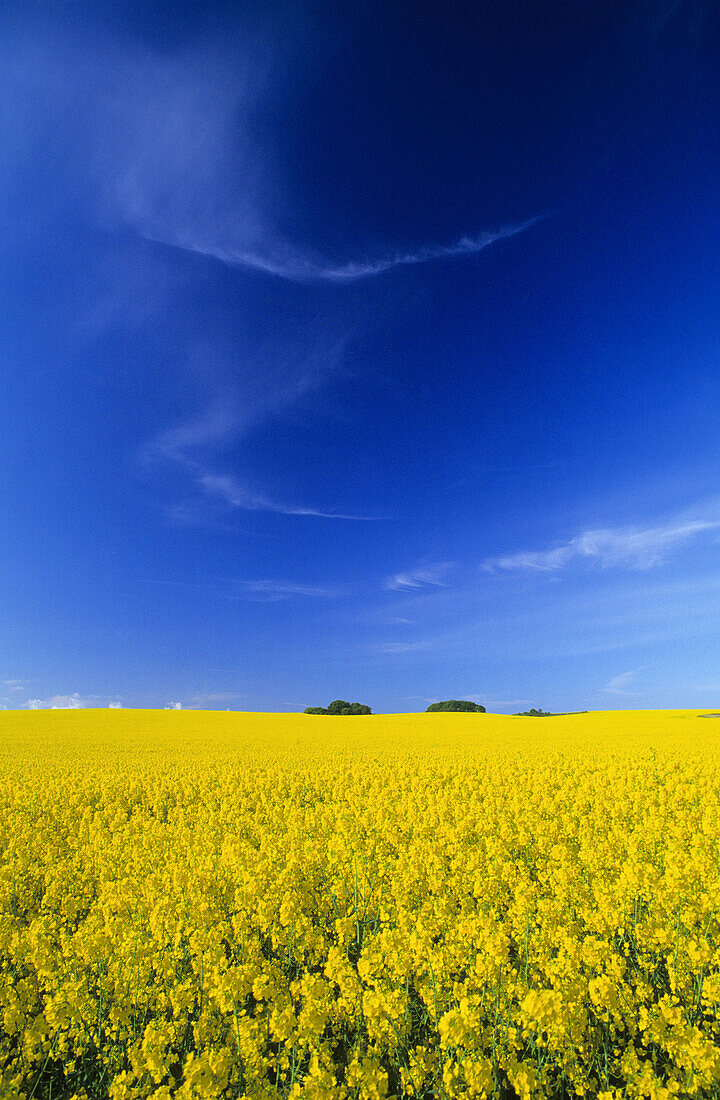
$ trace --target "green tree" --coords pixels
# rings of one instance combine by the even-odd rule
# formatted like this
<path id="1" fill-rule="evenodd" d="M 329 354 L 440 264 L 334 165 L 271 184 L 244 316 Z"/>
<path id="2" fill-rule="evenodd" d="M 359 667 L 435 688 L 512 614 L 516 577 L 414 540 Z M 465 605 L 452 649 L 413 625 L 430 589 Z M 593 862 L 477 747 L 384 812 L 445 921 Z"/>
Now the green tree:
<path id="1" fill-rule="evenodd" d="M 351 703 L 345 700 L 338 699 L 330 703 L 327 709 L 327 713 L 331 715 L 350 715 L 371 714 L 372 712 L 369 706 L 355 702 Z"/>
<path id="2" fill-rule="evenodd" d="M 369 706 L 355 702 L 351 703 L 345 700 L 338 699 L 330 703 L 327 708 L 319 707 L 306 707 L 304 713 L 309 714 L 346 715 L 369 715 L 373 713 Z"/>
<path id="3" fill-rule="evenodd" d="M 447 701 L 437 702 L 430 705 L 426 708 L 426 712 L 466 712 L 485 713 L 487 708 L 477 703 L 466 700 L 445 700 Z"/>
<path id="4" fill-rule="evenodd" d="M 331 715 L 341 715 L 349 713 L 351 704 L 347 700 L 337 699 L 328 704 L 327 713 Z"/>

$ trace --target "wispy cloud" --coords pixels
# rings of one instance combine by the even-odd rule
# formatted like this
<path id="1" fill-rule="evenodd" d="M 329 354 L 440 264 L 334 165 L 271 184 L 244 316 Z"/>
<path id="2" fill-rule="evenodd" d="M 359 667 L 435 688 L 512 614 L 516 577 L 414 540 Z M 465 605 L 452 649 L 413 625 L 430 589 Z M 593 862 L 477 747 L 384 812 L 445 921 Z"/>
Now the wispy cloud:
<path id="1" fill-rule="evenodd" d="M 706 638 L 712 647 L 720 611 L 720 579 L 715 570 L 698 577 L 683 575 L 669 578 L 667 573 L 649 570 L 635 574 L 625 569 L 595 575 L 593 585 L 529 585 L 498 591 L 494 583 L 467 584 L 457 592 L 447 589 L 447 606 L 418 608 L 417 623 L 409 638 L 407 627 L 390 638 L 368 643 L 367 651 L 400 658 L 417 654 L 434 654 L 442 663 L 466 659 L 471 652 L 486 661 L 535 660 L 656 647 L 669 642 L 676 646 Z M 532 704 L 552 707 L 549 700 L 535 698 Z M 562 709 L 575 709 L 567 703 Z"/>
<path id="2" fill-rule="evenodd" d="M 1 682 L 9 692 L 20 692 L 24 690 L 26 681 L 17 679 L 8 679 Z"/>
<path id="3" fill-rule="evenodd" d="M 346 253 L 333 257 L 292 230 L 303 221 L 292 185 L 280 167 L 281 153 L 269 122 L 258 133 L 257 118 L 271 119 L 292 92 L 293 81 L 307 78 L 311 38 L 288 37 L 285 17 L 270 15 L 250 28 L 239 25 L 220 40 L 209 38 L 179 48 L 155 51 L 127 37 L 112 39 L 98 31 L 91 40 L 72 31 L 72 23 L 9 18 L 0 37 L 0 62 L 9 84 L 9 109 L 0 120 L 0 139 L 13 173 L 23 175 L 48 146 L 59 150 L 53 165 L 54 201 L 106 227 L 132 231 L 135 236 L 242 268 L 297 282 L 349 283 L 377 277 L 391 270 L 446 259 L 469 257 L 532 228 L 539 216 L 468 234 L 452 242 L 397 249 L 392 243 L 369 250 L 365 240 L 350 241 Z M 189 479 L 193 500 L 173 502 L 166 510 L 173 523 L 200 523 L 212 514 L 212 503 L 227 508 L 331 519 L 364 519 L 345 510 L 280 499 L 251 487 L 236 464 L 218 461 L 218 455 L 239 443 L 250 428 L 293 407 L 335 375 L 345 358 L 349 323 L 337 304 L 324 310 L 331 332 L 314 336 L 319 324 L 314 312 L 303 329 L 296 317 L 282 328 L 286 343 L 244 349 L 220 371 L 201 365 L 209 393 L 206 411 L 157 435 L 143 450 L 143 460 L 171 463 Z M 101 318 L 128 313 L 123 296 L 97 302 Z M 151 270 L 144 272 L 132 299 L 150 300 Z M 161 300 L 167 307 L 174 279 L 164 272 Z M 152 268 L 152 254 L 143 259 Z"/>
<path id="4" fill-rule="evenodd" d="M 171 465 L 184 477 L 195 493 L 192 500 L 169 505 L 166 513 L 172 521 L 184 525 L 206 521 L 210 504 L 230 511 L 271 512 L 283 515 L 338 520 L 366 520 L 376 518 L 279 499 L 249 487 L 235 474 L 223 469 L 222 453 L 239 446 L 247 434 L 264 420 L 282 415 L 325 385 L 340 367 L 347 338 L 316 332 L 300 354 L 277 348 L 257 350 L 257 369 L 252 361 L 242 373 L 232 369 L 232 365 L 212 360 L 203 374 L 204 384 L 214 392 L 204 410 L 172 428 L 164 430 L 142 448 L 138 457 L 144 466 Z M 264 369 L 259 365 L 266 354 Z"/>
<path id="5" fill-rule="evenodd" d="M 416 591 L 424 588 L 441 587 L 447 587 L 446 575 L 455 567 L 455 562 L 442 562 L 428 565 L 423 565 L 411 570 L 394 574 L 387 578 L 385 584 L 386 589 L 398 591 Z"/>
<path id="6" fill-rule="evenodd" d="M 451 243 L 333 258 L 281 228 L 293 206 L 292 188 L 279 169 L 279 157 L 268 125 L 260 141 L 254 121 L 258 112 L 281 103 L 292 92 L 292 81 L 308 66 L 291 64 L 283 20 L 269 18 L 262 29 L 227 37 L 223 42 L 204 40 L 190 48 L 159 52 L 97 36 L 92 45 L 66 28 L 22 25 L 5 27 L 6 70 L 18 107 L 5 123 L 12 163 L 27 155 L 29 145 L 47 139 L 61 116 L 77 183 L 77 164 L 85 165 L 85 189 L 100 221 L 122 223 L 143 238 L 241 267 L 297 282 L 316 281 L 346 283 L 379 276 L 393 269 L 442 259 L 470 257 L 535 225 L 546 213 L 464 236 Z"/>
<path id="7" fill-rule="evenodd" d="M 526 231 L 545 217 L 546 213 L 461 238 L 453 243 L 332 259 L 310 244 L 301 245 L 279 227 L 278 211 L 292 202 L 276 166 L 277 156 L 270 140 L 260 144 L 250 122 L 254 114 L 273 98 L 288 93 L 281 59 L 268 27 L 261 49 L 219 51 L 200 46 L 194 52 L 160 57 L 147 53 L 112 59 L 116 81 L 130 73 L 131 79 L 109 106 L 114 138 L 108 140 L 108 127 L 97 130 L 94 166 L 102 197 L 117 217 L 146 239 L 243 268 L 297 282 L 347 283 L 379 276 L 393 269 L 444 259 L 474 256 L 492 245 Z"/>
<path id="8" fill-rule="evenodd" d="M 160 432 L 143 447 L 140 457 L 147 463 L 160 460 L 172 462 L 197 479 L 223 475 L 211 467 L 208 457 L 236 446 L 248 433 L 270 418 L 284 415 L 304 400 L 312 398 L 341 370 L 352 326 L 333 319 L 320 321 L 315 317 L 301 321 L 295 318 L 290 335 L 266 334 L 261 326 L 253 341 L 243 340 L 239 346 L 222 350 L 212 344 L 199 344 L 187 352 L 184 370 L 207 395 L 199 410 L 181 422 Z"/>
<path id="9" fill-rule="evenodd" d="M 229 703 L 246 697 L 246 693 L 234 692 L 202 692 L 189 696 L 185 701 L 185 705 L 191 708 L 201 708 L 222 703 Z M 174 704 L 174 709 L 181 709 L 182 704 Z"/>
<path id="10" fill-rule="evenodd" d="M 543 551 L 522 551 L 506 556 L 486 559 L 482 567 L 487 571 L 530 571 L 554 573 L 575 562 L 583 562 L 597 565 L 602 568 L 623 567 L 635 570 L 645 570 L 661 565 L 681 545 L 691 543 L 706 533 L 720 528 L 720 520 L 714 518 L 698 519 L 679 518 L 662 524 L 646 527 L 605 528 L 588 530 L 564 544 Z"/>
<path id="11" fill-rule="evenodd" d="M 395 268 L 426 263 L 434 260 L 473 256 L 495 243 L 523 232 L 548 216 L 542 214 L 518 223 L 483 232 L 475 237 L 464 237 L 451 245 L 421 246 L 414 250 L 367 257 L 363 259 L 334 262 L 285 245 L 274 253 L 262 254 L 220 242 L 211 243 L 185 235 L 164 242 L 217 259 L 227 264 L 251 268 L 294 281 L 323 281 L 345 283 L 381 275 Z"/>
<path id="12" fill-rule="evenodd" d="M 273 500 L 247 490 L 233 476 L 205 473 L 195 479 L 196 484 L 209 496 L 214 497 L 233 509 L 240 509 L 248 511 L 269 511 L 290 516 L 304 516 L 328 519 L 357 520 L 368 520 L 374 517 L 338 512 L 325 511 L 302 505 L 296 505 Z"/>
<path id="13" fill-rule="evenodd" d="M 612 678 L 600 691 L 619 696 L 635 697 L 642 693 L 632 689 L 636 686 L 638 673 L 643 669 L 639 668 L 621 673 Z"/>
<path id="14" fill-rule="evenodd" d="M 537 705 L 536 699 L 527 698 L 505 699 L 489 699 L 484 696 L 467 696 L 472 700 L 482 704 L 491 711 L 496 707 L 532 706 Z"/>
<path id="15" fill-rule="evenodd" d="M 491 711 L 499 707 L 505 707 L 527 705 L 533 705 L 535 701 L 531 699 L 522 698 L 518 699 L 491 699 L 485 695 L 469 692 L 459 692 L 454 698 L 466 700 L 477 703 L 484 706 Z M 427 697 L 416 695 L 401 697 L 401 701 L 418 701 L 423 702 L 429 705 L 440 701 L 439 697 Z"/>
<path id="16" fill-rule="evenodd" d="M 214 591 L 220 598 L 232 600 L 248 600 L 273 602 L 299 597 L 331 599 L 350 594 L 354 589 L 349 585 L 314 585 L 290 581 L 279 581 L 271 579 L 255 579 L 221 578 L 204 582 L 181 581 L 165 578 L 143 579 L 142 583 L 176 588 Z M 410 620 L 392 620 L 408 622 Z"/>
<path id="17" fill-rule="evenodd" d="M 330 599 L 343 594 L 348 590 L 338 587 L 309 585 L 291 582 L 280 582 L 269 580 L 256 580 L 252 581 L 237 581 L 233 583 L 239 589 L 230 596 L 236 599 L 261 600 L 273 602 L 299 597 Z"/>
<path id="18" fill-rule="evenodd" d="M 390 641 L 374 643 L 369 648 L 372 652 L 390 655 L 398 655 L 421 652 L 432 649 L 436 647 L 436 639 L 426 638 L 411 641 Z"/>
<path id="19" fill-rule="evenodd" d="M 77 709 L 106 707 L 118 707 L 123 706 L 118 698 L 110 699 L 106 696 L 93 695 L 85 697 L 76 692 L 71 694 L 59 694 L 45 698 L 37 698 L 29 699 L 26 704 L 26 709 L 33 710 Z"/>

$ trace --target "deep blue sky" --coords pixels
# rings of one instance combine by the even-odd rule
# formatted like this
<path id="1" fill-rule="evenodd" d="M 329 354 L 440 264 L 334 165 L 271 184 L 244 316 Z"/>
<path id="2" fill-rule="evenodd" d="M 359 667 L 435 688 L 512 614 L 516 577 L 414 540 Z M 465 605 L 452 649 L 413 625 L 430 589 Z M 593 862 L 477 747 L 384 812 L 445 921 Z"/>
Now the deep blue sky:
<path id="1" fill-rule="evenodd" d="M 170 706 L 292 711 L 341 696 L 387 711 L 419 710 L 436 698 L 475 697 L 491 710 L 717 706 L 720 701 L 720 111 L 718 9 L 709 2 L 483 3 L 62 4 L 6 3 L 0 21 L 0 326 L 0 555 L 0 706 Z"/>

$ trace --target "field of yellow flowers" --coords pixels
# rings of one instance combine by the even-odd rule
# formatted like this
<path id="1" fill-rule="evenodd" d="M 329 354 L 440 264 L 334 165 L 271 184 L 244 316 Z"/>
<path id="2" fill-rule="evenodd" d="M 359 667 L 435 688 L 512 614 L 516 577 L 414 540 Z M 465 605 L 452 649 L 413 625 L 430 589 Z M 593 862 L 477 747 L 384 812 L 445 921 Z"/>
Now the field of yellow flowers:
<path id="1" fill-rule="evenodd" d="M 718 1097 L 720 1084 L 720 717 L 688 712 L 608 712 L 540 719 L 468 714 L 401 715 L 362 717 L 95 710 L 0 714 L 0 1094 L 1 1100 L 254 1098 L 501 1097 Z"/>

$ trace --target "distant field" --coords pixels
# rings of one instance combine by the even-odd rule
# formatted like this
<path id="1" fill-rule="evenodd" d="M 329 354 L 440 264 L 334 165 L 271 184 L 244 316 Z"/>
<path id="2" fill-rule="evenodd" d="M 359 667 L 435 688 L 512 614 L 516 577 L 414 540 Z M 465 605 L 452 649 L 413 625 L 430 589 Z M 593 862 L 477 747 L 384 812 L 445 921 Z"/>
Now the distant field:
<path id="1" fill-rule="evenodd" d="M 0 713 L 0 1098 L 160 1099 L 233 1097 L 602 1097 L 720 1096 L 720 716 L 688 711 L 591 713 L 538 719 L 476 714 L 422 714 L 340 718 L 215 712 L 93 710 Z"/>

